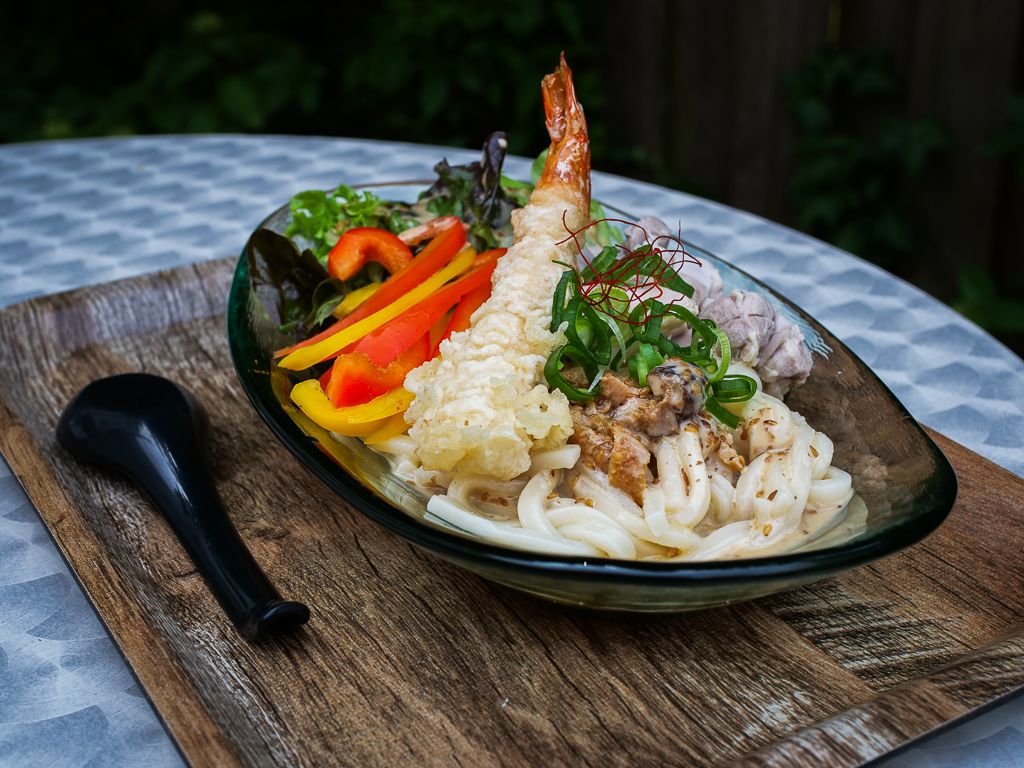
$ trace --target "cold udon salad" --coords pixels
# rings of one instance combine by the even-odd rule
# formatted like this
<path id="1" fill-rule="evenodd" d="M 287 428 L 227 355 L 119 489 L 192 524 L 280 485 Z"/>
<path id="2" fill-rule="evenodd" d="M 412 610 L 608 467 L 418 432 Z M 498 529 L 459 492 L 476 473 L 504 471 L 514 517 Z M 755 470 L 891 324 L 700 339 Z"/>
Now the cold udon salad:
<path id="1" fill-rule="evenodd" d="M 389 458 L 393 474 L 428 493 L 428 518 L 492 543 L 541 553 L 626 559 L 701 560 L 747 557 L 796 549 L 828 530 L 845 515 L 854 496 L 849 474 L 832 465 L 833 442 L 782 401 L 787 391 L 807 379 L 813 359 L 800 330 L 764 296 L 747 290 L 725 293 L 719 271 L 686 252 L 679 230 L 652 216 L 630 221 L 609 218 L 590 198 L 590 154 L 585 120 L 565 58 L 541 83 L 550 146 L 534 165 L 534 184 L 513 181 L 500 174 L 506 145 L 503 133 L 489 136 L 479 163 L 437 166 L 438 180 L 413 203 L 391 201 L 343 186 L 329 192 L 304 192 L 291 200 L 290 263 L 281 272 L 301 273 L 283 310 L 285 329 L 303 340 L 277 353 L 276 366 L 307 376 L 292 387 L 290 398 L 307 417 L 343 441 L 358 439 Z"/>

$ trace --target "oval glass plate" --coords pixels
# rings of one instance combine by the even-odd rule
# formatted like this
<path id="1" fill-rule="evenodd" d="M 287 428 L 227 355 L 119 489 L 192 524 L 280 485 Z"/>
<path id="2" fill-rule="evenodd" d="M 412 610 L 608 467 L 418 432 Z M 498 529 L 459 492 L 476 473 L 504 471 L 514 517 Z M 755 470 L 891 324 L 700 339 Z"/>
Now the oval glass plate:
<path id="1" fill-rule="evenodd" d="M 690 610 L 754 598 L 815 581 L 890 554 L 924 538 L 945 519 L 956 497 L 955 473 L 939 449 L 877 376 L 827 330 L 761 282 L 689 242 L 688 249 L 720 270 L 727 290 L 739 288 L 758 290 L 800 324 L 815 351 L 815 365 L 809 380 L 787 396 L 787 403 L 835 442 L 834 464 L 850 473 L 864 507 L 852 510 L 840 524 L 798 551 L 768 557 L 687 563 L 593 559 L 539 554 L 492 545 L 427 518 L 425 493 L 393 476 L 385 459 L 356 440 L 339 443 L 301 414 L 287 399 L 293 381 L 272 363 L 272 352 L 290 342 L 277 331 L 276 289 L 251 281 L 246 247 L 237 265 L 229 299 L 227 326 L 231 356 L 244 389 L 259 414 L 284 445 L 335 493 L 375 521 L 420 548 L 502 584 L 565 603 L 603 609 L 654 612 Z M 417 181 L 368 186 L 389 199 L 411 200 L 430 183 Z M 291 217 L 286 205 L 269 216 L 261 225 L 281 233 Z"/>

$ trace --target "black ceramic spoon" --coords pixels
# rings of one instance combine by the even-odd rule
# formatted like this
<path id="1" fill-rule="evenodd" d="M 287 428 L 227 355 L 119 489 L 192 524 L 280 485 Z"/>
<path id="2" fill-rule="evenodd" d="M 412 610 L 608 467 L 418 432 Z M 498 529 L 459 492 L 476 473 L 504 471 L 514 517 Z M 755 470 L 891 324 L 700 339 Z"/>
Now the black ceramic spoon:
<path id="1" fill-rule="evenodd" d="M 270 631 L 307 623 L 310 612 L 305 604 L 283 600 L 251 556 L 228 517 L 217 494 L 208 468 L 206 446 L 207 416 L 195 397 L 169 380 L 154 375 L 138 373 L 114 376 L 89 383 L 67 406 L 57 426 L 57 441 L 78 459 L 122 472 L 148 492 L 161 510 L 232 622 L 245 637 L 255 640 Z"/>

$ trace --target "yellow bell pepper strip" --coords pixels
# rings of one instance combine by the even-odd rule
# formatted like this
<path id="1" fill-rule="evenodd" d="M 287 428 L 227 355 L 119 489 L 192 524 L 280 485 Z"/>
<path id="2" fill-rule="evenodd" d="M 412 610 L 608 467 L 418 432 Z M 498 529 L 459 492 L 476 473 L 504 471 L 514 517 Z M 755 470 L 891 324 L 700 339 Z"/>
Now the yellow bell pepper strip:
<path id="1" fill-rule="evenodd" d="M 363 441 L 366 445 L 375 445 L 405 433 L 409 427 L 404 418 L 404 414 L 398 414 L 387 419 L 377 431 L 364 438 Z"/>
<path id="2" fill-rule="evenodd" d="M 378 282 L 374 282 L 366 285 L 351 292 L 338 304 L 333 313 L 336 318 L 342 318 L 352 313 L 355 309 L 372 296 L 380 289 L 382 283 Z"/>
<path id="3" fill-rule="evenodd" d="M 303 370 L 336 354 L 390 320 L 429 296 L 450 280 L 462 274 L 472 266 L 474 255 L 470 252 L 460 252 L 450 263 L 400 298 L 377 312 L 314 344 L 296 349 L 280 360 L 279 365 L 284 368 L 292 370 Z"/>
<path id="4" fill-rule="evenodd" d="M 350 407 L 335 408 L 330 402 L 316 378 L 297 383 L 291 390 L 290 398 L 303 413 L 319 426 L 332 432 L 353 436 L 367 436 L 381 429 L 386 421 L 392 417 L 405 411 L 413 399 L 414 395 L 403 388 L 399 387 L 364 404 Z"/>

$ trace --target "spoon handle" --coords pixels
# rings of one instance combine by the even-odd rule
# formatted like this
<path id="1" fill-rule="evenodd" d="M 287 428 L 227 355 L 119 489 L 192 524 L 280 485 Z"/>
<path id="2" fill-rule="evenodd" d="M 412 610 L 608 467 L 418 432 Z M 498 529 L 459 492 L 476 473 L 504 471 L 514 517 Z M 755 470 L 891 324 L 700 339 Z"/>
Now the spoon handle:
<path id="1" fill-rule="evenodd" d="M 306 623 L 310 610 L 302 603 L 283 600 L 251 555 L 232 524 L 217 493 L 207 461 L 206 440 L 208 418 L 195 397 L 167 379 L 148 374 L 125 374 L 95 381 L 84 388 L 66 408 L 56 429 L 59 443 L 78 459 L 122 472 L 147 491 L 180 540 L 213 593 L 237 629 L 248 639 L 257 639 L 273 629 Z"/>

